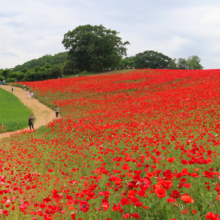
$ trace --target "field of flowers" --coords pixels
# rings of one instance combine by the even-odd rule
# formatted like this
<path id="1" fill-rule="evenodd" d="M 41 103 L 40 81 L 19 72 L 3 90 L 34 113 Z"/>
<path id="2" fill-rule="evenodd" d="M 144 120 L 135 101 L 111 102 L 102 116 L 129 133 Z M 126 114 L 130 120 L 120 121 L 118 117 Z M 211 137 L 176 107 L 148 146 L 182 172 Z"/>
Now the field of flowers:
<path id="1" fill-rule="evenodd" d="M 218 220 L 220 211 L 220 110 L 220 70 L 199 70 L 195 71 L 181 70 L 136 70 L 125 74 L 91 76 L 65 79 L 51 80 L 40 82 L 25 82 L 24 84 L 32 88 L 41 100 L 49 105 L 59 105 L 63 117 L 34 132 L 23 133 L 11 139 L 0 141 L 1 197 L 0 215 L 2 219 L 45 219 L 111 220 L 130 219 L 155 220 L 205 219 Z"/>

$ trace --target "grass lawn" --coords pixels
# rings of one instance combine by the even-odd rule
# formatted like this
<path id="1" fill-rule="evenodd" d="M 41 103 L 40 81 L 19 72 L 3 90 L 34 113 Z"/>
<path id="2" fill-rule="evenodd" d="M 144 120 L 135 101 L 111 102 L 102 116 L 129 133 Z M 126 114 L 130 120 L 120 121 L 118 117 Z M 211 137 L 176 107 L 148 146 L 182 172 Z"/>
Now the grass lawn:
<path id="1" fill-rule="evenodd" d="M 19 99 L 9 92 L 6 91 L 0 88 L 0 133 L 6 132 L 9 131 L 13 131 L 27 127 L 28 127 L 28 118 L 31 112 L 31 110 L 27 108 L 24 104 L 19 101 Z"/>

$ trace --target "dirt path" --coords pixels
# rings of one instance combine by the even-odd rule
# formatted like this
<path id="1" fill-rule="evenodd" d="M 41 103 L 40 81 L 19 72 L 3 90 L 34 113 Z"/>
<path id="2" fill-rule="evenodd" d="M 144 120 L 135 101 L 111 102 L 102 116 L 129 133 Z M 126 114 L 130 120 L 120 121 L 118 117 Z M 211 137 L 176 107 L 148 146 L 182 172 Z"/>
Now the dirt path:
<path id="1" fill-rule="evenodd" d="M 13 94 L 19 98 L 19 100 L 33 112 L 34 116 L 36 119 L 34 125 L 35 129 L 39 128 L 40 126 L 45 125 L 51 121 L 53 121 L 55 118 L 55 113 L 53 110 L 41 103 L 36 99 L 31 99 L 30 95 L 28 100 L 26 94 L 26 93 L 27 92 L 22 89 L 17 87 L 14 87 L 14 89 Z M 12 135 L 24 130 L 29 130 L 29 128 L 24 129 L 13 132 L 9 132 L 1 134 L 0 135 L 0 139 L 11 136 Z M 11 86 L 3 85 L 5 86 L 1 86 L 1 88 L 11 92 Z M 27 117 L 27 122 L 28 120 L 29 114 Z"/>

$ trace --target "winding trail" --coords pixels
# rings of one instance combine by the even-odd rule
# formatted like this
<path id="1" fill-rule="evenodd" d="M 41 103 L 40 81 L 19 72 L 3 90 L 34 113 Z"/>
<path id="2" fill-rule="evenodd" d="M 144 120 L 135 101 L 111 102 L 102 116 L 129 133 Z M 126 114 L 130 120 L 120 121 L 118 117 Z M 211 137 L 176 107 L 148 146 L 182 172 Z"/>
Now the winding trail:
<path id="1" fill-rule="evenodd" d="M 36 119 L 34 123 L 34 125 L 35 129 L 36 129 L 54 120 L 55 120 L 55 111 L 54 111 L 48 107 L 41 103 L 36 99 L 31 99 L 30 95 L 29 94 L 29 99 L 27 99 L 26 93 L 27 92 L 22 89 L 17 87 L 14 87 L 14 89 L 13 94 L 19 98 L 19 100 L 33 112 L 34 116 Z M 16 134 L 22 131 L 27 130 L 28 132 L 29 128 L 25 128 L 17 131 L 0 134 L 0 139 L 11 136 L 11 135 Z M 11 86 L 6 85 L 2 85 L 1 88 L 7 91 L 11 92 Z M 28 124 L 28 118 L 31 116 L 27 115 L 27 126 Z"/>

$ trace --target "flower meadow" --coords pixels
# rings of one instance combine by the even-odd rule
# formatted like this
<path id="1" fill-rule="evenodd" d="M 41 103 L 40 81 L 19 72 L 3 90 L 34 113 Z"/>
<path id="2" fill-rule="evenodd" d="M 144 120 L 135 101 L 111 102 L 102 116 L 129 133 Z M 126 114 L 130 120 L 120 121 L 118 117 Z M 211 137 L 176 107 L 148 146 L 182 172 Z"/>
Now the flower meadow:
<path id="1" fill-rule="evenodd" d="M 152 70 L 146 69 L 111 75 L 97 75 L 91 76 L 23 83 L 32 89 L 41 101 L 50 105 L 58 105 L 63 119 L 58 119 L 35 131 L 23 132 L 9 139 L 0 140 L 1 189 L 0 187 L 1 201 L 0 214 L 2 219 L 38 219 L 117 220 L 121 219 L 158 220 L 202 219 L 219 220 L 220 208 L 220 120 L 219 102 L 220 86 L 220 70 Z"/>

